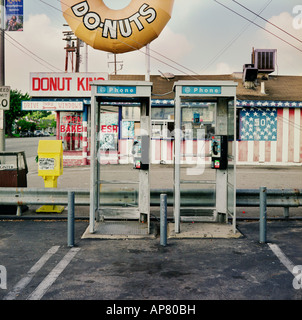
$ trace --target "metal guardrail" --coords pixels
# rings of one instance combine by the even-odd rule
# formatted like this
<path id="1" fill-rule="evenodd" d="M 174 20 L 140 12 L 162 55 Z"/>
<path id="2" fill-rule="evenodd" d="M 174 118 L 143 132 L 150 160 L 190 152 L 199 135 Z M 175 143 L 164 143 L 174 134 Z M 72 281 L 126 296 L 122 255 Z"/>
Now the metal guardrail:
<path id="1" fill-rule="evenodd" d="M 37 188 L 0 188 L 0 205 L 15 205 L 19 206 L 24 205 L 68 205 L 68 192 L 70 191 L 75 192 L 75 206 L 86 206 L 90 205 L 90 191 L 85 189 L 74 189 L 70 190 L 64 189 L 57 189 L 47 188 L 43 189 Z M 136 191 L 126 191 L 114 192 L 114 190 L 110 190 L 101 193 L 101 200 L 104 205 L 120 205 L 122 206 L 136 204 L 138 195 Z"/>
<path id="2" fill-rule="evenodd" d="M 18 206 L 27 205 L 68 205 L 68 192 L 75 192 L 75 206 L 90 206 L 90 194 L 89 190 L 83 189 L 75 189 L 69 190 L 65 189 L 37 188 L 0 188 L 0 205 L 14 205 Z M 267 207 L 284 207 L 284 217 L 289 217 L 289 207 L 302 207 L 302 189 L 267 189 Z M 138 203 L 138 194 L 137 190 L 130 189 L 126 190 L 119 190 L 114 189 L 101 191 L 100 200 L 103 206 L 136 206 Z M 212 189 L 205 189 L 193 190 L 190 189 L 181 191 L 181 207 L 201 206 L 208 207 L 215 206 L 215 191 Z M 260 207 L 259 189 L 238 189 L 236 192 L 236 207 Z M 160 194 L 167 194 L 167 206 L 173 206 L 173 189 L 151 189 L 150 206 L 160 206 Z"/>

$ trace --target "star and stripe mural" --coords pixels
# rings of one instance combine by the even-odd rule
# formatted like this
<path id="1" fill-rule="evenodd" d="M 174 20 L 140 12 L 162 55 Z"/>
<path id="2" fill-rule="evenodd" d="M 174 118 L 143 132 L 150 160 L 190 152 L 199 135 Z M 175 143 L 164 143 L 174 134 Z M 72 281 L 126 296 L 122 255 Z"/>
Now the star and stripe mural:
<path id="1" fill-rule="evenodd" d="M 298 107 L 292 108 L 283 107 L 277 108 L 247 108 L 239 110 L 239 139 L 237 142 L 237 163 L 249 163 L 254 164 L 258 163 L 275 164 L 279 164 L 302 163 L 302 132 L 301 128 L 302 122 L 302 109 Z"/>
<path id="2" fill-rule="evenodd" d="M 257 164 L 261 163 L 270 165 L 302 164 L 302 101 L 271 101 L 237 100 L 238 114 L 239 117 L 238 122 L 237 159 L 237 164 Z M 164 159 L 167 163 L 172 163 L 172 159 L 173 141 L 156 141 L 152 140 L 154 164 Z M 181 148 L 189 153 L 198 149 L 196 141 L 192 142 L 188 141 Z M 205 153 L 210 152 L 210 145 L 209 141 L 204 142 Z M 163 104 L 163 101 L 153 101 L 153 105 Z M 185 160 L 189 163 L 194 163 L 194 159 L 190 158 Z M 165 104 L 173 105 L 172 101 L 170 102 L 165 101 Z M 206 163 L 211 159 L 206 158 Z"/>
<path id="3" fill-rule="evenodd" d="M 237 100 L 237 104 L 236 102 L 237 107 L 275 107 L 294 108 L 302 108 L 302 102 L 298 101 L 275 101 L 271 100 L 267 101 L 247 100 Z"/>
<path id="4" fill-rule="evenodd" d="M 239 127 L 240 125 L 239 135 L 239 139 L 243 141 L 277 141 L 277 112 L 276 108 L 271 109 L 267 108 L 243 108 L 240 112 L 240 120 Z"/>

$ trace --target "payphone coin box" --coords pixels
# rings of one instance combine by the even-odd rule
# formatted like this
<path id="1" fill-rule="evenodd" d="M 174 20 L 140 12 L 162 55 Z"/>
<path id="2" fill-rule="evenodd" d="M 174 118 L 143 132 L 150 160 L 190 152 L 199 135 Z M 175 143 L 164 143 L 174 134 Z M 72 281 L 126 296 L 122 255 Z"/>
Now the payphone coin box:
<path id="1" fill-rule="evenodd" d="M 149 136 L 147 135 L 143 135 L 134 139 L 132 150 L 134 165 L 133 164 L 134 169 L 147 170 L 149 169 Z"/>
<path id="2" fill-rule="evenodd" d="M 227 137 L 226 135 L 214 135 L 216 136 L 212 136 L 211 143 L 211 158 L 212 156 L 211 163 L 211 168 L 213 169 L 226 170 L 228 162 L 227 157 L 227 148 L 228 144 Z"/>
<path id="3" fill-rule="evenodd" d="M 38 175 L 43 177 L 45 183 L 45 187 L 53 188 L 57 188 L 57 180 L 58 176 L 62 175 L 63 171 L 63 148 L 61 140 L 40 140 L 38 147 Z"/>

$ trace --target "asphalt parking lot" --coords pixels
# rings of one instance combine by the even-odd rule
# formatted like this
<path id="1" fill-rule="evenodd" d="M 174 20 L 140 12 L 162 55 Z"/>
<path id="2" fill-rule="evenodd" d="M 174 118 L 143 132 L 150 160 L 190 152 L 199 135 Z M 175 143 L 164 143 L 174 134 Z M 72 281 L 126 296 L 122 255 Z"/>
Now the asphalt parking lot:
<path id="1" fill-rule="evenodd" d="M 0 221 L 0 265 L 4 266 L 7 274 L 5 280 L 1 272 L 0 300 L 101 300 L 119 303 L 127 301 L 171 301 L 234 300 L 302 300 L 302 294 L 302 222 L 297 220 L 281 221 L 269 221 L 267 227 L 267 243 L 259 244 L 259 223 L 254 221 L 239 222 L 237 227 L 243 236 L 237 239 L 168 239 L 167 247 L 161 246 L 158 237 L 151 239 L 119 240 L 101 240 L 81 239 L 89 221 L 75 221 L 75 246 L 71 248 L 67 246 L 67 221 L 27 220 L 15 221 Z M 296 274 L 290 269 L 296 266 Z"/>
<path id="2" fill-rule="evenodd" d="M 82 217 L 75 222 L 75 246 L 71 248 L 67 246 L 67 232 L 66 209 L 57 219 L 50 215 L 40 215 L 35 212 L 36 206 L 31 206 L 19 219 L 0 218 L 0 300 L 24 301 L 29 300 L 51 301 L 56 300 L 95 300 L 105 302 L 104 308 L 102 303 L 98 305 L 99 315 L 122 314 L 126 315 L 125 311 L 133 311 L 133 317 L 159 315 L 151 312 L 153 304 L 168 305 L 172 303 L 195 306 L 195 315 L 204 316 L 204 305 L 200 306 L 199 301 L 258 300 L 287 300 L 298 301 L 302 299 L 302 220 L 301 207 L 290 209 L 290 220 L 282 220 L 284 208 L 268 208 L 267 243 L 259 244 L 259 208 L 237 208 L 237 229 L 242 236 L 235 239 L 219 239 L 215 238 L 197 239 L 169 239 L 166 247 L 161 246 L 159 236 L 154 238 L 129 240 L 81 239 L 88 225 L 89 213 L 87 207 L 76 207 L 76 217 Z M 263 185 L 271 189 L 290 188 L 302 189 L 301 178 L 302 171 L 300 167 L 278 167 L 274 168 L 254 167 L 237 167 L 237 188 L 246 189 L 256 189 Z M 81 168 L 64 168 L 63 176 L 59 178 L 58 189 L 89 188 L 89 167 Z M 173 170 L 168 166 L 154 166 L 152 175 L 151 188 L 172 188 Z M 28 188 L 44 188 L 43 179 L 38 176 L 33 156 L 29 161 Z M 131 175 L 127 167 L 121 167 L 119 172 L 109 166 L 108 173 L 112 178 L 119 177 L 121 173 Z M 118 309 L 119 306 L 138 306 L 146 306 L 146 309 Z M 158 225 L 158 221 L 152 218 L 152 223 Z M 168 312 L 172 312 L 169 308 L 161 312 Z"/>

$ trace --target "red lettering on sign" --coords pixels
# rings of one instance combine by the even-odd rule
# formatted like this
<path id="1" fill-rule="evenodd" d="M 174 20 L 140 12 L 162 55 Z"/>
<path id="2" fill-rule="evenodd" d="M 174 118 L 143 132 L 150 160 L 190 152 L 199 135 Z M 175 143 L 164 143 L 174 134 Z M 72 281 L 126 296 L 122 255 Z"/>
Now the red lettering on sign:
<path id="1" fill-rule="evenodd" d="M 66 91 L 64 90 L 70 91 L 71 86 L 70 85 L 72 78 L 70 77 L 62 77 L 64 78 L 57 77 L 53 78 L 53 77 L 48 78 L 48 77 L 39 78 L 37 77 L 33 77 L 32 82 L 32 90 L 35 91 Z"/>
<path id="2" fill-rule="evenodd" d="M 102 125 L 101 128 L 101 132 L 104 133 L 118 133 L 118 126 L 116 125 Z"/>
<path id="3" fill-rule="evenodd" d="M 97 80 L 106 80 L 102 77 L 93 77 L 95 78 L 87 77 L 77 78 L 77 90 L 80 91 L 91 91 L 90 81 L 91 82 Z"/>
<path id="4" fill-rule="evenodd" d="M 83 131 L 83 126 L 81 125 L 77 125 L 77 131 L 78 133 L 82 133 Z"/>
<path id="5" fill-rule="evenodd" d="M 72 83 L 73 79 L 72 77 L 63 77 L 57 76 L 59 77 L 33 77 L 31 85 L 33 91 L 51 91 L 55 92 L 62 91 L 69 91 L 73 90 L 82 91 L 91 91 L 90 82 L 97 80 L 106 80 L 102 77 L 79 77 L 74 79 L 74 83 Z"/>
<path id="6" fill-rule="evenodd" d="M 78 78 L 78 82 L 77 89 L 78 91 L 82 90 L 85 91 L 85 86 L 84 88 L 83 82 L 85 78 Z"/>
<path id="7" fill-rule="evenodd" d="M 83 131 L 83 126 L 81 125 L 61 125 L 60 128 L 60 132 L 63 133 L 82 133 Z"/>
<path id="8" fill-rule="evenodd" d="M 82 122 L 82 118 L 79 116 L 63 116 L 62 121 L 62 123 L 66 123 L 81 124 Z"/>

